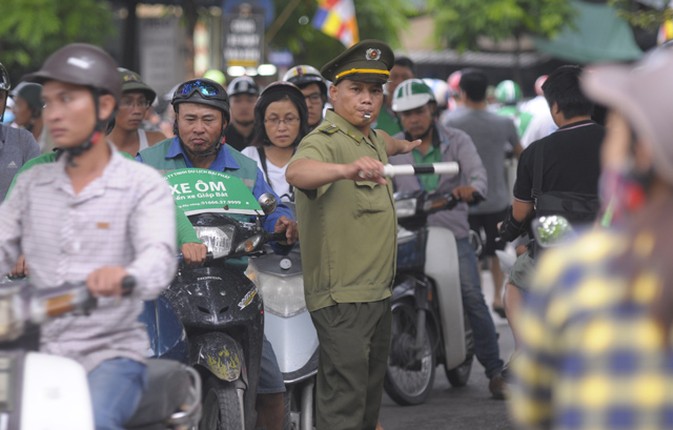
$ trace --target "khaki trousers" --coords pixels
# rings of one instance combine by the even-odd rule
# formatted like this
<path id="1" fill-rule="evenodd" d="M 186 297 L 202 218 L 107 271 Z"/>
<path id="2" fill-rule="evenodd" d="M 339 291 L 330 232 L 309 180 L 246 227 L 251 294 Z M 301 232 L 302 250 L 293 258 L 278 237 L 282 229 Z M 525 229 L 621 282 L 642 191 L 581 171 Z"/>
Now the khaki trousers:
<path id="1" fill-rule="evenodd" d="M 316 430 L 372 430 L 376 428 L 383 390 L 383 382 L 386 370 L 391 336 L 391 307 L 390 298 L 381 301 L 368 303 L 341 303 L 311 312 L 312 319 L 316 328 L 320 344 L 319 349 L 319 365 L 316 392 Z"/>

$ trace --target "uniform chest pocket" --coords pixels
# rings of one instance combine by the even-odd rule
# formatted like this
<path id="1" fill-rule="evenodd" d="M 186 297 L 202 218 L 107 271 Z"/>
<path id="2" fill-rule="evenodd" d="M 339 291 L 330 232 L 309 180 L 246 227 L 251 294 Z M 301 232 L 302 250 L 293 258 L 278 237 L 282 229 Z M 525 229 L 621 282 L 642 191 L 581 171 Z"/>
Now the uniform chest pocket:
<path id="1" fill-rule="evenodd" d="M 354 181 L 355 187 L 355 216 L 359 216 L 363 214 L 381 212 L 392 209 L 386 186 L 376 184 L 370 181 Z"/>

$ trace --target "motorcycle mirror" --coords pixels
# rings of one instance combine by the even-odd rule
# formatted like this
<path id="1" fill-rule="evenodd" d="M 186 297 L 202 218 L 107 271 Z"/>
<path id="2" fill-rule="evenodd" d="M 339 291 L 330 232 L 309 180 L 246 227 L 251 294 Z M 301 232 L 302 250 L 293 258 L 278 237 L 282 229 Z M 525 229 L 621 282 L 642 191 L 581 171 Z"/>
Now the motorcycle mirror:
<path id="1" fill-rule="evenodd" d="M 278 201 L 274 195 L 270 193 L 263 193 L 258 199 L 258 203 L 259 203 L 265 215 L 269 215 L 275 211 L 278 205 Z"/>
<path id="2" fill-rule="evenodd" d="M 574 232 L 572 227 L 565 217 L 557 215 L 552 215 L 550 216 L 544 216 L 533 220 L 532 225 L 533 233 L 537 242 L 541 247 L 546 248 L 557 246 L 566 239 L 572 236 Z"/>

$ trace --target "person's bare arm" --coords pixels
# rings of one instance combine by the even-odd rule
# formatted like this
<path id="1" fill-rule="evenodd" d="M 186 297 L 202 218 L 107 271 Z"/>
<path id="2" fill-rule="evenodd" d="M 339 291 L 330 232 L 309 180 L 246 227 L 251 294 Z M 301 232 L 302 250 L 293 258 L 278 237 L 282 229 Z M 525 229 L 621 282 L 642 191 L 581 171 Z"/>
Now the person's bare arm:
<path id="1" fill-rule="evenodd" d="M 286 180 L 293 186 L 303 190 L 314 190 L 320 187 L 343 179 L 358 180 L 369 180 L 383 185 L 387 183 L 386 179 L 382 176 L 383 172 L 383 164 L 379 161 L 369 157 L 363 157 L 353 162 L 345 164 L 335 163 L 330 163 L 304 158 L 292 161 L 288 167 L 286 173 Z"/>
<path id="2" fill-rule="evenodd" d="M 421 144 L 422 140 L 418 139 L 414 141 L 409 141 L 402 139 L 397 139 L 391 136 L 386 132 L 382 130 L 377 129 L 376 132 L 384 141 L 386 146 L 386 152 L 388 156 L 391 156 L 399 154 L 406 153 L 410 151 L 414 148 Z"/>
<path id="3" fill-rule="evenodd" d="M 512 215 L 515 220 L 519 222 L 522 222 L 528 219 L 528 217 L 533 213 L 534 207 L 533 202 L 527 202 L 515 199 L 514 199 L 512 203 Z"/>

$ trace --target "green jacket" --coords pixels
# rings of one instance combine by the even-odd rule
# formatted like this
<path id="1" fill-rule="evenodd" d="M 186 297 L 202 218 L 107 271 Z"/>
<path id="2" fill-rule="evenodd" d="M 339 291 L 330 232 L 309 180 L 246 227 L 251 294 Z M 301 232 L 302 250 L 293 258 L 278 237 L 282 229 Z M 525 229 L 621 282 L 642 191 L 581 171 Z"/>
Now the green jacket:
<path id="1" fill-rule="evenodd" d="M 185 158 L 182 154 L 182 149 L 178 150 L 179 146 L 174 139 L 170 138 L 158 143 L 141 151 L 136 159 L 157 169 L 163 174 L 178 169 L 192 167 L 187 165 Z M 255 161 L 247 157 L 235 150 L 228 150 L 227 155 L 232 157 L 237 164 L 235 176 L 241 179 L 251 191 L 255 188 L 258 167 Z M 213 170 L 225 171 L 232 167 L 225 162 L 220 167 L 217 159 L 210 168 Z"/>

